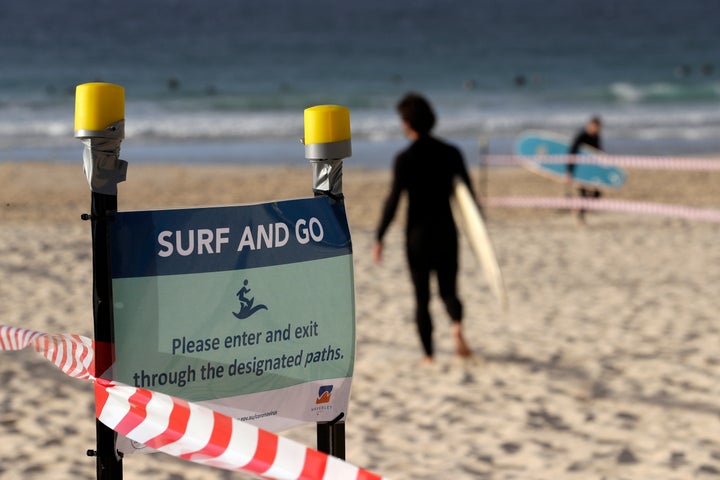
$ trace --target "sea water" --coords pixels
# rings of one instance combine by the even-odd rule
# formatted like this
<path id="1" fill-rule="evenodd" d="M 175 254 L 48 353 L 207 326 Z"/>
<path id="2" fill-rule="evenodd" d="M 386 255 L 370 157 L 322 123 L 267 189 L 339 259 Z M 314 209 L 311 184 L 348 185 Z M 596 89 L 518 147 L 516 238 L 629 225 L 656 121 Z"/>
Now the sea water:
<path id="1" fill-rule="evenodd" d="M 437 134 L 461 146 L 469 162 L 476 161 L 482 140 L 488 142 L 490 153 L 511 153 L 515 136 L 528 129 L 544 129 L 571 136 L 594 114 L 604 120 L 603 144 L 613 154 L 683 155 L 720 152 L 720 44 L 717 40 L 716 0 L 605 0 L 601 1 L 555 0 L 546 3 L 535 0 L 365 0 L 361 2 L 276 0 L 94 0 L 25 0 L 2 2 L 0 14 L 0 161 L 29 159 L 80 161 L 81 145 L 73 136 L 74 86 L 85 82 L 108 81 L 126 87 L 126 136 L 121 155 L 131 162 L 303 164 L 303 109 L 318 104 L 341 104 L 350 108 L 353 139 L 352 166 L 386 167 L 405 142 L 393 107 L 405 91 L 420 91 L 430 99 L 438 114 Z"/>

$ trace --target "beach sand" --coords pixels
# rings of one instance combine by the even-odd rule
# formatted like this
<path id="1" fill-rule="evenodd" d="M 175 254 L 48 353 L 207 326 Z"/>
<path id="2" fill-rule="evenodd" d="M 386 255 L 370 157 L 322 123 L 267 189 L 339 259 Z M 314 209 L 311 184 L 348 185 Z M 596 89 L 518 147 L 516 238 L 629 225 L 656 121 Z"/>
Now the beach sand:
<path id="1" fill-rule="evenodd" d="M 478 361 L 465 365 L 454 359 L 448 319 L 436 297 L 433 302 L 438 364 L 420 367 L 421 350 L 414 327 L 411 287 L 404 259 L 402 215 L 387 236 L 385 263 L 376 266 L 370 259 L 373 231 L 390 178 L 388 171 L 347 168 L 343 178 L 354 245 L 357 333 L 357 356 L 347 427 L 347 460 L 396 480 L 453 479 L 651 479 L 720 478 L 720 247 L 720 224 L 617 213 L 590 213 L 586 228 L 578 228 L 570 212 L 490 209 L 487 218 L 509 293 L 510 310 L 501 311 L 464 239 L 461 243 L 460 289 L 466 312 L 466 334 Z M 89 211 L 90 193 L 80 165 L 40 163 L 2 163 L 0 173 L 0 323 L 55 333 L 92 335 L 90 230 L 79 214 Z M 67 377 L 33 351 L 0 352 L 0 479 L 94 479 L 96 461 L 85 454 L 96 442 L 92 384 Z M 167 208 L 244 203 L 309 195 L 312 169 L 215 166 L 131 166 L 126 183 L 120 185 L 120 210 Z M 720 173 L 630 171 L 627 186 L 609 197 L 720 208 Z M 124 462 L 125 477 L 173 480 L 251 478 L 243 474 L 205 468 L 161 454 L 128 456 Z M 497 168 L 486 174 L 489 195 L 562 195 L 564 187 L 518 168 Z M 314 446 L 316 429 L 312 424 L 285 432 L 289 437 Z"/>

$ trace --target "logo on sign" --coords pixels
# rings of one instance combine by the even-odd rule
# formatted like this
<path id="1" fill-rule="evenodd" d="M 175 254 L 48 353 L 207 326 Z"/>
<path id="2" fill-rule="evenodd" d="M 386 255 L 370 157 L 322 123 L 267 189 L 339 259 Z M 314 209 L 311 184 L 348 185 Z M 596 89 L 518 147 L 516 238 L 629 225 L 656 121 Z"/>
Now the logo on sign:
<path id="1" fill-rule="evenodd" d="M 249 280 L 245 279 L 241 288 L 236 294 L 240 303 L 240 310 L 237 312 L 232 312 L 235 317 L 239 319 L 246 319 L 260 310 L 268 310 L 267 306 L 263 304 L 259 304 L 255 305 L 255 298 L 246 296 L 252 291 L 248 286 Z"/>
<path id="2" fill-rule="evenodd" d="M 316 399 L 316 404 L 322 404 L 329 403 L 331 399 L 331 393 L 333 389 L 333 385 L 328 385 L 319 387 L 318 395 Z"/>

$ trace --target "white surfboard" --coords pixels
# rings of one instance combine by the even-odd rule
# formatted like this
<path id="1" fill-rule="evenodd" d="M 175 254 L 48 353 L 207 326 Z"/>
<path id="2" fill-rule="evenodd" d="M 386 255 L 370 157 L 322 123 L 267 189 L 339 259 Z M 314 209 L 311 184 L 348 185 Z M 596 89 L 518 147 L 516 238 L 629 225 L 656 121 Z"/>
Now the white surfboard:
<path id="1" fill-rule="evenodd" d="M 477 204 L 466 184 L 462 179 L 456 177 L 454 182 L 453 211 L 456 220 L 460 225 L 463 232 L 467 238 L 475 255 L 480 263 L 491 290 L 500 303 L 503 309 L 508 309 L 508 299 L 501 271 L 486 227 Z"/>

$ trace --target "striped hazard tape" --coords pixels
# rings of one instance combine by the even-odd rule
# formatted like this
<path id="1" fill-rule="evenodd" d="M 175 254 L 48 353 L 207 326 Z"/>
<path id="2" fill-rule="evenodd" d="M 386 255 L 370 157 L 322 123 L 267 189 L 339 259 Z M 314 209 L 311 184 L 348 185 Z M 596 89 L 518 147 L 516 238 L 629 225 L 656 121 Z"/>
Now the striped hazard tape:
<path id="1" fill-rule="evenodd" d="M 632 168 L 645 169 L 704 171 L 720 171 L 720 159 L 714 158 L 692 158 L 649 156 L 626 156 L 604 155 L 541 155 L 531 156 L 509 155 L 488 155 L 483 157 L 484 164 L 492 166 L 503 166 L 522 165 L 532 162 L 551 164 L 566 164 L 570 163 L 581 164 L 592 164 Z"/>
<path id="2" fill-rule="evenodd" d="M 94 353 L 93 342 L 86 337 L 66 334 L 52 335 L 16 327 L 0 325 L 0 350 L 19 350 L 30 346 L 71 377 L 95 381 L 96 416 L 104 424 L 130 439 L 144 444 L 156 450 L 200 464 L 228 470 L 239 470 L 274 479 L 321 480 L 383 480 L 380 476 L 298 443 L 196 404 L 163 394 L 95 377 L 92 373 Z"/>
<path id="3" fill-rule="evenodd" d="M 0 325 L 0 350 L 20 350 L 30 346 L 39 353 L 68 375 L 75 378 L 92 380 L 94 378 L 93 371 L 94 351 L 92 341 L 86 337 L 72 334 L 60 334 L 52 335 L 17 327 Z"/>
<path id="4" fill-rule="evenodd" d="M 720 222 L 720 210 L 691 207 L 686 206 L 622 200 L 578 198 L 534 197 L 489 197 L 482 200 L 482 204 L 490 207 L 513 208 L 528 208 L 590 210 L 599 210 L 663 216 L 711 222 Z"/>

